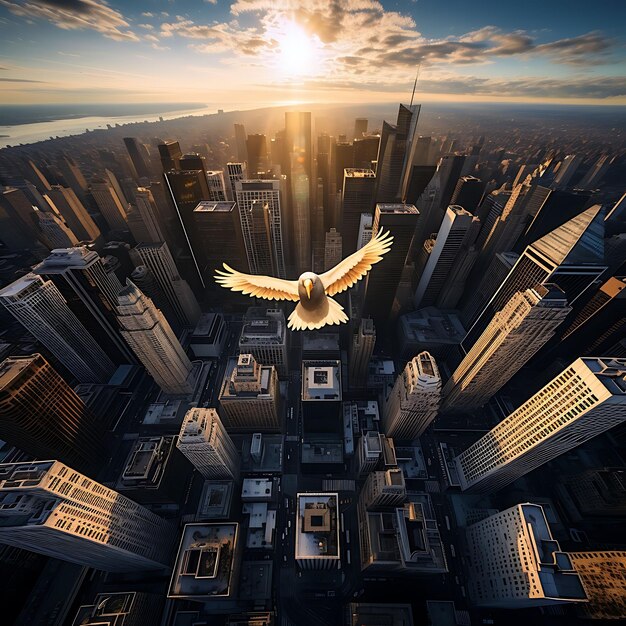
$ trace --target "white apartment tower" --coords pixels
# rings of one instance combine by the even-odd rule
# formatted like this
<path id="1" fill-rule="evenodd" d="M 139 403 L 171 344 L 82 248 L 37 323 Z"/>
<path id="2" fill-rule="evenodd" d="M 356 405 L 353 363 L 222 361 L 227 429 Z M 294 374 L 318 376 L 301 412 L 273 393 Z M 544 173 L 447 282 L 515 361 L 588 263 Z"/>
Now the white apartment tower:
<path id="1" fill-rule="evenodd" d="M 515 294 L 502 310 L 498 312 L 449 379 L 442 391 L 442 409 L 472 409 L 482 406 L 508 382 L 555 333 L 557 328 L 571 311 L 564 293 L 558 286 L 547 283 Z"/>
<path id="2" fill-rule="evenodd" d="M 227 173 L 229 181 L 229 186 L 232 196 L 232 200 L 237 201 L 236 196 L 236 183 L 247 178 L 246 164 L 242 162 L 229 162 L 227 165 Z"/>
<path id="3" fill-rule="evenodd" d="M 547 462 L 626 420 L 626 359 L 582 357 L 578 359 L 527 401 L 455 459 L 462 490 L 493 491 L 503 487 Z"/>
<path id="4" fill-rule="evenodd" d="M 209 191 L 209 200 L 213 202 L 227 201 L 224 174 L 222 170 L 210 170 L 206 172 L 207 183 Z"/>
<path id="5" fill-rule="evenodd" d="M 407 363 L 403 371 L 397 378 L 385 405 L 383 419 L 384 430 L 387 435 L 402 440 L 411 440 L 422 434 L 435 417 L 439 409 L 441 389 L 441 379 L 435 359 L 427 352 L 421 352 Z"/>
<path id="6" fill-rule="evenodd" d="M 136 265 L 143 265 L 151 271 L 161 289 L 165 295 L 180 324 L 186 326 L 195 326 L 199 319 L 201 313 L 199 305 L 187 281 L 181 278 L 166 242 L 157 243 L 142 243 L 131 250 L 131 257 Z"/>
<path id="7" fill-rule="evenodd" d="M 281 180 L 238 180 L 234 183 L 235 199 L 239 208 L 243 237 L 248 260 L 251 267 L 255 266 L 255 258 L 252 217 L 251 210 L 255 203 L 259 203 L 268 209 L 268 214 L 270 241 L 276 275 L 280 278 L 286 278 L 285 259 L 284 251 L 281 200 Z"/>
<path id="8" fill-rule="evenodd" d="M 177 447 L 202 475 L 205 479 L 228 479 L 237 480 L 239 476 L 239 456 L 236 448 L 222 423 L 216 410 L 212 408 L 191 408 L 185 415 L 178 438 Z"/>
<path id="9" fill-rule="evenodd" d="M 36 461 L 0 464 L 0 542 L 63 560 L 105 571 L 122 572 L 168 569 L 176 532 L 175 527 L 137 503 L 75 471 L 59 461 Z"/>
<path id="10" fill-rule="evenodd" d="M 82 383 L 97 382 L 107 383 L 115 369 L 113 363 L 75 315 L 69 308 L 65 299 L 52 281 L 31 273 L 0 290 L 0 301 L 14 318 L 19 322 L 58 359 L 60 363 Z"/>
<path id="11" fill-rule="evenodd" d="M 192 387 L 188 380 L 192 368 L 192 364 L 164 316 L 154 305 L 151 299 L 142 293 L 131 281 L 127 279 L 127 285 L 118 296 L 117 314 L 122 328 L 122 334 L 148 372 L 165 393 L 175 395 L 186 395 L 192 393 Z"/>
<path id="12" fill-rule="evenodd" d="M 468 527 L 466 533 L 470 575 L 468 579 L 470 595 L 476 605 L 512 609 L 575 602 L 585 602 L 587 598 L 579 576 L 576 572 L 569 555 L 561 550 L 558 542 L 553 538 L 542 507 L 534 504 L 524 503 L 495 514 Z"/>

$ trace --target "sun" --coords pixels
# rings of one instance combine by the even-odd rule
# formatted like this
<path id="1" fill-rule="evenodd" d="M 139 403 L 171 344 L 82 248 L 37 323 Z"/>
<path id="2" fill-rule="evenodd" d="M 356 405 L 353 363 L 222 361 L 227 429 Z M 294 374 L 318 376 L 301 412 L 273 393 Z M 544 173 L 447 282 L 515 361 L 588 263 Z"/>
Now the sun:
<path id="1" fill-rule="evenodd" d="M 276 35 L 276 39 L 278 43 L 278 64 L 280 69 L 287 74 L 294 75 L 304 75 L 313 73 L 315 70 L 315 65 L 319 58 L 319 50 L 315 40 L 300 26 L 296 23 L 291 21 L 285 21 L 281 26 L 280 31 Z"/>

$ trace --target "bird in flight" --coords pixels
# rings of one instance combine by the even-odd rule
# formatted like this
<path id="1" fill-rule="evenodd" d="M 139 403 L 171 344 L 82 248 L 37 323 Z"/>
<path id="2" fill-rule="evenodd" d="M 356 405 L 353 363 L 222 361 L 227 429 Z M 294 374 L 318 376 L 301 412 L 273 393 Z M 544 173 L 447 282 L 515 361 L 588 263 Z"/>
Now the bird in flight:
<path id="1" fill-rule="evenodd" d="M 287 280 L 269 276 L 244 274 L 223 263 L 224 270 L 217 270 L 216 281 L 224 287 L 253 297 L 274 300 L 290 300 L 298 303 L 288 319 L 288 328 L 295 330 L 314 330 L 329 325 L 345 323 L 349 320 L 342 306 L 334 300 L 333 296 L 352 287 L 369 272 L 373 265 L 381 260 L 383 255 L 390 250 L 393 237 L 390 233 L 381 231 L 364 246 L 321 275 L 310 272 L 303 273 L 298 280 Z"/>

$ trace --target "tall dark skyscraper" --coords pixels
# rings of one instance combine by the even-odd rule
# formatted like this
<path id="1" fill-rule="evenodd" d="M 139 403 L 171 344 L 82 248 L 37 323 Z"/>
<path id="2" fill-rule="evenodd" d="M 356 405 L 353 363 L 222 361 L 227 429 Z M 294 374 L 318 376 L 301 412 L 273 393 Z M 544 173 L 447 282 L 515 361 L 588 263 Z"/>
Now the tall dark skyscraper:
<path id="1" fill-rule="evenodd" d="M 246 142 L 248 161 L 248 177 L 251 179 L 261 178 L 260 173 L 264 173 L 268 171 L 267 148 L 266 136 L 263 134 L 248 135 Z"/>
<path id="2" fill-rule="evenodd" d="M 137 139 L 133 137 L 125 137 L 123 140 L 134 168 L 136 173 L 139 178 L 146 178 L 150 176 L 150 172 L 145 153 L 145 147 L 139 143 Z"/>
<path id="3" fill-rule="evenodd" d="M 236 203 L 231 201 L 213 202 L 202 201 L 194 210 L 193 215 L 199 241 L 202 247 L 201 256 L 206 265 L 201 269 L 206 277 L 214 276 L 215 270 L 222 267 L 222 262 L 243 272 L 248 272 L 247 263 L 239 213 Z M 207 284 L 211 285 L 213 281 L 208 280 Z"/>
<path id="4" fill-rule="evenodd" d="M 578 297 L 605 271 L 604 258 L 604 213 L 600 205 L 595 205 L 585 211 L 527 247 L 517 261 L 502 284 L 485 307 L 468 332 L 462 343 L 463 350 L 467 352 L 485 329 L 497 311 L 503 308 L 515 292 L 524 290 L 542 283 L 554 283 L 562 289 L 570 305 L 574 305 Z"/>
<path id="5" fill-rule="evenodd" d="M 0 365 L 0 437 L 32 456 L 40 459 L 57 458 L 77 468 L 92 468 L 103 460 L 102 439 L 105 429 L 74 391 L 40 353 L 29 356 L 7 358 Z"/>
<path id="6" fill-rule="evenodd" d="M 353 139 L 357 139 L 362 137 L 367 131 L 368 127 L 368 118 L 356 118 L 354 128 Z"/>
<path id="7" fill-rule="evenodd" d="M 476 211 L 479 205 L 485 189 L 485 184 L 479 179 L 473 176 L 464 176 L 459 178 L 450 201 L 450 204 L 459 205 L 474 215 L 476 215 Z"/>
<path id="8" fill-rule="evenodd" d="M 179 160 L 182 155 L 182 152 L 178 141 L 168 141 L 158 145 L 158 149 L 164 173 L 174 169 L 178 169 L 179 165 Z"/>
<path id="9" fill-rule="evenodd" d="M 385 121 L 382 130 L 377 161 L 377 182 L 376 201 L 385 203 L 394 202 L 402 195 L 402 187 L 405 175 L 410 165 L 411 149 L 416 130 L 421 105 L 411 105 L 410 107 L 400 104 L 396 124 L 392 125 Z"/>
<path id="10" fill-rule="evenodd" d="M 32 270 L 45 280 L 51 280 L 61 293 L 72 311 L 113 362 L 117 364 L 137 362 L 120 334 L 115 309 L 118 294 L 122 286 L 115 273 L 107 271 L 102 259 L 95 251 L 90 251 L 85 246 L 55 250 L 41 263 Z"/>
<path id="11" fill-rule="evenodd" d="M 415 206 L 399 204 L 376 204 L 372 233 L 374 237 L 380 230 L 389 231 L 394 238 L 391 251 L 385 255 L 385 262 L 373 267 L 367 277 L 363 308 L 363 315 L 372 317 L 378 333 L 382 334 L 389 323 L 396 293 L 413 240 L 414 233 L 419 219 L 419 212 Z"/>
<path id="12" fill-rule="evenodd" d="M 336 182 L 336 191 L 340 192 L 342 187 L 345 169 L 354 167 L 354 145 L 347 142 L 338 142 L 333 146 L 332 167 L 334 174 L 334 180 L 330 182 Z"/>
<path id="13" fill-rule="evenodd" d="M 357 249 L 361 213 L 371 213 L 373 209 L 376 180 L 375 173 L 369 169 L 361 169 L 349 168 L 344 170 L 342 189 L 341 221 L 339 231 L 342 236 L 344 257 L 351 254 Z"/>
<path id="14" fill-rule="evenodd" d="M 235 145 L 237 154 L 237 158 L 241 163 L 247 162 L 248 158 L 246 143 L 246 132 L 243 124 L 234 123 L 235 141 Z"/>

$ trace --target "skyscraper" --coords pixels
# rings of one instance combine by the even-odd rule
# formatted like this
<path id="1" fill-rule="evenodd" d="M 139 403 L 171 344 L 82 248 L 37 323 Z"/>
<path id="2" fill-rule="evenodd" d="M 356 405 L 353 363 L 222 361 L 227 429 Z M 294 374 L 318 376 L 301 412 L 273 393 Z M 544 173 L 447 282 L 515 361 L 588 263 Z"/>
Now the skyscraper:
<path id="1" fill-rule="evenodd" d="M 72 189 L 59 186 L 52 186 L 45 196 L 48 203 L 50 203 L 66 221 L 72 231 L 80 241 L 91 241 L 97 239 L 101 234 L 99 229 L 89 214 L 80 200 Z"/>
<path id="2" fill-rule="evenodd" d="M 247 168 L 249 179 L 257 179 L 268 170 L 267 147 L 266 136 L 263 134 L 248 135 L 246 140 L 247 158 Z"/>
<path id="3" fill-rule="evenodd" d="M 251 210 L 254 203 L 259 203 L 263 208 L 267 207 L 269 226 L 270 241 L 272 249 L 273 263 L 276 271 L 275 275 L 281 278 L 286 278 L 285 257 L 283 247 L 283 232 L 281 202 L 281 186 L 279 180 L 257 180 L 253 181 L 241 180 L 236 183 L 236 201 L 239 208 L 242 230 L 248 261 L 252 271 L 255 255 L 254 249 L 253 226 L 251 218 Z"/>
<path id="4" fill-rule="evenodd" d="M 374 215 L 372 233 L 374 237 L 380 230 L 389 231 L 393 237 L 393 244 L 390 252 L 385 255 L 384 261 L 376 266 L 368 273 L 365 291 L 363 314 L 372 317 L 378 333 L 382 333 L 388 325 L 397 289 L 413 242 L 414 234 L 419 218 L 419 213 L 415 206 L 403 204 L 377 204 Z"/>
<path id="5" fill-rule="evenodd" d="M 359 321 L 359 324 L 355 332 L 352 336 L 349 348 L 349 381 L 351 387 L 362 388 L 366 386 L 369 364 L 376 342 L 376 332 L 373 321 L 367 317 Z"/>
<path id="6" fill-rule="evenodd" d="M 564 603 L 585 602 L 587 598 L 579 576 L 576 572 L 567 553 L 561 551 L 559 544 L 553 537 L 542 506 L 524 503 L 492 515 L 469 526 L 466 532 L 468 552 L 469 584 L 470 597 L 476 605 L 513 609 L 526 608 Z"/>
<path id="7" fill-rule="evenodd" d="M 230 193 L 232 200 L 236 200 L 236 183 L 247 179 L 247 170 L 245 162 L 228 162 L 226 170 L 228 176 Z"/>
<path id="8" fill-rule="evenodd" d="M 353 136 L 353 139 L 358 139 L 362 137 L 367 132 L 368 126 L 368 118 L 356 118 L 355 121 Z"/>
<path id="9" fill-rule="evenodd" d="M 200 307 L 188 283 L 180 277 L 177 267 L 166 243 L 162 242 L 151 244 L 146 243 L 136 246 L 131 252 L 131 257 L 137 265 L 144 265 L 149 268 L 168 299 L 171 309 L 175 312 L 178 324 L 192 326 L 196 324 L 200 316 Z"/>
<path id="10" fill-rule="evenodd" d="M 241 163 L 245 163 L 248 159 L 247 149 L 246 142 L 246 133 L 245 128 L 243 124 L 236 123 L 234 124 L 235 138 L 237 157 Z"/>
<path id="11" fill-rule="evenodd" d="M 415 294 L 415 304 L 417 308 L 434 305 L 438 298 L 447 280 L 461 250 L 468 240 L 474 240 L 478 232 L 478 221 L 469 212 L 459 206 L 452 205 L 448 208 L 421 276 Z"/>
<path id="12" fill-rule="evenodd" d="M 486 305 L 470 329 L 462 343 L 464 351 L 468 351 L 487 326 L 495 313 L 503 307 L 517 291 L 522 291 L 537 284 L 547 282 L 557 284 L 564 292 L 570 305 L 574 305 L 576 300 L 606 269 L 604 262 L 604 224 L 602 206 L 595 205 L 538 240 L 526 248 L 500 286 Z"/>
<path id="13" fill-rule="evenodd" d="M 562 189 L 568 187 L 573 179 L 582 161 L 582 157 L 578 155 L 568 155 L 562 161 L 554 179 L 554 185 L 558 188 Z"/>
<path id="14" fill-rule="evenodd" d="M 162 167 L 164 172 L 168 172 L 172 170 L 178 169 L 180 157 L 183 155 L 178 141 L 167 141 L 158 145 L 158 149 Z"/>
<path id="15" fill-rule="evenodd" d="M 231 201 L 209 202 L 200 202 L 194 210 L 193 215 L 201 248 L 201 255 L 206 265 L 202 270 L 205 276 L 212 278 L 215 274 L 215 269 L 221 269 L 223 263 L 244 272 L 248 271 L 248 266 L 238 210 L 236 203 Z M 215 284 L 211 279 L 210 284 Z"/>
<path id="16" fill-rule="evenodd" d="M 592 190 L 601 182 L 609 167 L 611 162 L 610 155 L 602 155 L 590 168 L 576 186 L 580 189 Z"/>
<path id="17" fill-rule="evenodd" d="M 471 284 L 466 290 L 464 297 L 459 306 L 461 312 L 460 319 L 465 327 L 469 328 L 472 324 L 504 280 L 519 257 L 518 254 L 510 252 L 497 253 L 492 260 L 484 274 L 478 277 L 479 281 L 475 287 Z"/>
<path id="18" fill-rule="evenodd" d="M 416 135 L 417 124 L 421 106 L 417 105 L 406 106 L 400 103 L 396 124 L 383 123 L 378 155 L 376 176 L 377 180 L 376 199 L 377 203 L 393 203 L 402 199 L 404 182 L 410 172 L 412 149 L 412 145 Z"/>
<path id="19" fill-rule="evenodd" d="M 161 227 L 161 222 L 157 205 L 150 189 L 141 187 L 138 187 L 135 192 L 134 197 L 135 204 L 140 214 L 148 234 L 148 239 L 142 242 L 149 243 L 155 243 L 165 241 L 164 231 Z M 142 241 L 138 241 L 140 244 Z"/>
<path id="20" fill-rule="evenodd" d="M 329 232 L 326 233 L 325 237 L 324 260 L 324 271 L 327 271 L 339 263 L 343 257 L 342 252 L 343 242 L 342 234 L 338 232 L 332 227 Z"/>
<path id="21" fill-rule="evenodd" d="M 28 356 L 7 358 L 0 365 L 0 437 L 19 448 L 34 458 L 57 458 L 80 468 L 91 468 L 103 460 L 102 437 L 104 433 L 104 426 L 86 406 L 76 393 L 39 353 Z"/>
<path id="22" fill-rule="evenodd" d="M 209 192 L 209 196 L 208 200 L 215 202 L 227 201 L 226 188 L 224 178 L 224 174 L 222 170 L 210 170 L 205 173 Z"/>
<path id="23" fill-rule="evenodd" d="M 100 212 L 112 231 L 123 231 L 128 230 L 128 226 L 126 222 L 126 208 L 123 201 L 118 195 L 111 182 L 103 178 L 92 180 L 90 187 L 90 191 Z"/>
<path id="24" fill-rule="evenodd" d="M 240 354 L 236 360 L 232 359 L 227 367 L 221 389 L 219 399 L 226 428 L 231 432 L 279 432 L 283 426 L 279 410 L 280 406 L 280 392 L 277 373 L 274 366 L 260 365 L 251 354 Z"/>
<path id="25" fill-rule="evenodd" d="M 58 248 L 64 248 L 74 246 L 78 244 L 78 239 L 67 225 L 65 221 L 60 215 L 53 211 L 44 211 L 36 210 L 35 214 L 38 221 L 38 226 L 43 238 L 44 243 L 52 250 Z"/>
<path id="26" fill-rule="evenodd" d="M 310 270 L 312 257 L 311 234 L 311 204 L 312 200 L 311 181 L 304 173 L 301 165 L 292 167 L 291 186 L 291 209 L 292 232 L 290 240 L 291 248 L 291 259 L 297 273 L 302 273 Z"/>
<path id="27" fill-rule="evenodd" d="M 46 280 L 52 281 L 63 296 L 68 306 L 93 338 L 115 364 L 135 362 L 134 356 L 120 335 L 119 325 L 114 311 L 117 304 L 117 295 L 122 288 L 120 281 L 114 273 L 106 269 L 102 258 L 94 251 L 84 246 L 53 250 L 45 260 L 33 268 L 33 272 Z"/>
<path id="28" fill-rule="evenodd" d="M 369 242 L 372 238 L 373 214 L 368 212 L 369 213 L 361 213 L 360 220 L 359 230 L 359 234 L 357 242 L 357 248 L 360 249 Z"/>
<path id="29" fill-rule="evenodd" d="M 122 334 L 138 358 L 155 381 L 165 393 L 173 395 L 186 395 L 192 393 L 192 386 L 188 379 L 192 369 L 192 364 L 164 316 L 154 305 L 131 281 L 127 279 L 127 286 L 119 293 L 117 311 L 122 329 Z"/>
<path id="30" fill-rule="evenodd" d="M 55 356 L 62 365 L 81 382 L 108 382 L 115 369 L 110 359 L 68 306 L 66 301 L 53 282 L 31 273 L 17 280 L 0 291 L 0 301 L 14 318 L 18 321 Z"/>
<path id="31" fill-rule="evenodd" d="M 371 213 L 373 208 L 376 182 L 376 174 L 370 169 L 364 169 L 346 168 L 344 172 L 342 191 L 341 224 L 340 229 L 343 239 L 343 253 L 345 257 L 357 250 L 361 213 Z"/>
<path id="32" fill-rule="evenodd" d="M 611 277 L 605 282 L 585 305 L 564 326 L 559 342 L 549 354 L 551 358 L 573 354 L 577 354 L 585 356 L 595 354 L 612 354 L 611 349 L 624 335 L 626 328 L 626 278 Z"/>
<path id="33" fill-rule="evenodd" d="M 444 387 L 442 409 L 472 409 L 483 405 L 505 385 L 554 335 L 558 326 L 562 323 L 571 310 L 561 289 L 557 285 L 544 284 L 515 294 L 502 310 L 496 313 L 487 328 L 454 372 Z"/>
<path id="34" fill-rule="evenodd" d="M 283 310 L 263 307 L 250 307 L 246 313 L 239 341 L 239 349 L 241 353 L 251 354 L 258 363 L 275 366 L 279 377 L 286 377 L 288 372 L 287 329 Z"/>
<path id="35" fill-rule="evenodd" d="M 135 502 L 77 472 L 58 460 L 0 464 L 0 542 L 34 551 L 47 556 L 106 571 L 123 572 L 166 569 L 169 565 L 176 530 L 174 526 Z"/>
<path id="36" fill-rule="evenodd" d="M 383 425 L 385 433 L 389 436 L 402 440 L 414 439 L 422 434 L 434 419 L 438 412 L 441 392 L 441 379 L 435 359 L 427 352 L 421 352 L 408 362 L 401 374 L 397 377 L 394 386 L 385 403 L 383 415 Z"/>
<path id="37" fill-rule="evenodd" d="M 145 147 L 139 143 L 137 139 L 133 137 L 125 137 L 123 140 L 134 168 L 136 173 L 139 178 L 147 178 L 150 176 L 150 172 L 145 153 Z"/>
<path id="38" fill-rule="evenodd" d="M 216 410 L 212 408 L 191 408 L 186 414 L 182 423 L 177 443 L 177 447 L 202 475 L 206 479 L 227 479 L 238 480 L 240 461 L 238 451 L 224 427 Z"/>
<path id="39" fill-rule="evenodd" d="M 462 490 L 493 491 L 501 488 L 556 457 L 626 420 L 626 360 L 618 359 L 585 357 L 578 359 L 527 401 L 455 459 Z"/>
<path id="40" fill-rule="evenodd" d="M 485 184 L 479 179 L 471 175 L 469 176 L 462 176 L 458 180 L 450 201 L 451 204 L 461 206 L 475 216 L 484 192 Z"/>

